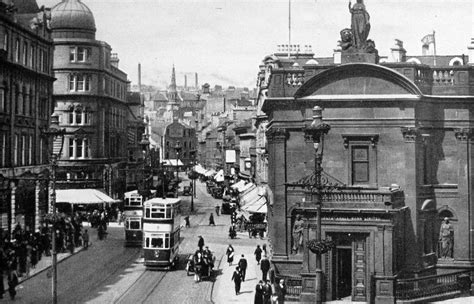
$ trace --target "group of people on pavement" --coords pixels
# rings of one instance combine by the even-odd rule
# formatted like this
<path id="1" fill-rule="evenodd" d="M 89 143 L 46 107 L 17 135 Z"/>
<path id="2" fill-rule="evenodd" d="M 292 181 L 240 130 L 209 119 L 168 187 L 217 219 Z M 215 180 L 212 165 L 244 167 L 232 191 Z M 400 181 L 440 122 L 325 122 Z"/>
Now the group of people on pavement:
<path id="1" fill-rule="evenodd" d="M 19 224 L 17 224 L 11 234 L 0 229 L 0 299 L 5 292 L 4 276 L 6 275 L 8 286 L 8 291 L 12 300 L 16 295 L 16 287 L 21 277 L 29 277 L 31 269 L 35 269 L 39 261 L 45 256 L 51 256 L 52 246 L 52 231 L 53 227 L 45 221 L 40 229 L 34 233 L 25 229 Z M 56 241 L 56 252 L 61 253 L 69 251 L 73 254 L 76 247 L 81 246 L 88 247 L 89 241 L 88 231 L 83 229 L 82 222 L 77 214 L 73 216 L 68 216 L 64 214 L 59 214 L 54 225 Z"/>
<path id="2" fill-rule="evenodd" d="M 270 269 L 270 263 L 268 259 L 266 244 L 263 244 L 261 248 L 258 244 L 254 252 L 255 258 L 262 272 L 262 278 L 256 286 L 254 301 L 255 304 L 265 304 L 276 303 L 280 304 L 284 303 L 286 292 L 286 288 L 284 280 L 280 280 L 272 287 L 267 276 Z M 239 296 L 242 282 L 245 282 L 248 265 L 246 257 L 242 254 L 232 275 L 231 280 L 234 282 L 235 294 Z M 228 266 L 232 266 L 234 260 L 235 250 L 231 244 L 228 245 L 226 252 Z"/>

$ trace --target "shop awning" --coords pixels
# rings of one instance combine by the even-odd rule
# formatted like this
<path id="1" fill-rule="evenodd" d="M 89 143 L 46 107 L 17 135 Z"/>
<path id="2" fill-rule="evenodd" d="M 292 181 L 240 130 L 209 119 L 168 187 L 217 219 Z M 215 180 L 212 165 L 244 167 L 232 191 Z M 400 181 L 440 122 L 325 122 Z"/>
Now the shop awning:
<path id="1" fill-rule="evenodd" d="M 56 191 L 56 203 L 84 204 L 94 204 L 115 203 L 119 201 L 114 199 L 110 197 L 106 194 L 96 189 L 61 189 Z"/>
<path id="2" fill-rule="evenodd" d="M 212 169 L 208 170 L 207 170 L 204 175 L 207 177 L 209 177 L 215 175 L 216 171 Z"/>
<path id="3" fill-rule="evenodd" d="M 241 207 L 246 205 L 247 204 L 251 203 L 256 200 L 260 196 L 259 193 L 259 188 L 252 184 L 254 186 L 248 190 L 244 192 L 240 195 L 240 205 Z"/>
<path id="4" fill-rule="evenodd" d="M 245 181 L 243 180 L 241 180 L 236 183 L 232 185 L 231 186 L 232 189 L 236 189 L 240 191 L 241 188 L 245 186 Z"/>
<path id="5" fill-rule="evenodd" d="M 205 174 L 206 170 L 199 164 L 195 166 L 194 165 L 194 170 L 199 174 Z"/>
<path id="6" fill-rule="evenodd" d="M 184 166 L 184 165 L 180 159 L 176 160 L 177 159 L 164 159 L 163 161 L 163 165 L 166 166 L 176 167 L 177 166 Z"/>
<path id="7" fill-rule="evenodd" d="M 243 193 L 242 195 L 247 191 L 251 190 L 252 188 L 257 187 L 252 183 L 248 183 L 246 184 L 242 187 L 239 189 L 237 190 L 241 193 Z"/>
<path id="8" fill-rule="evenodd" d="M 267 210 L 266 199 L 264 196 L 260 196 L 258 199 L 240 208 L 250 213 L 267 213 Z"/>
<path id="9" fill-rule="evenodd" d="M 214 179 L 217 181 L 215 182 L 223 182 L 224 180 L 224 173 L 222 169 L 220 170 L 219 170 L 215 176 L 214 175 Z"/>

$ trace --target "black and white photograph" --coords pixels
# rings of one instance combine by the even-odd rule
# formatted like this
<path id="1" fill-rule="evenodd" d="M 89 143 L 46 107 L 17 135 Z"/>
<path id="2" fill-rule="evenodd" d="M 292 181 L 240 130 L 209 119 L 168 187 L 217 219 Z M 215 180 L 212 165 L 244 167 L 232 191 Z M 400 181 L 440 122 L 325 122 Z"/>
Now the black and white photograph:
<path id="1" fill-rule="evenodd" d="M 245 304 L 348 303 L 401 304 L 424 303 L 474 303 L 474 0 L 0 0 L 0 303 L 37 304 Z"/>

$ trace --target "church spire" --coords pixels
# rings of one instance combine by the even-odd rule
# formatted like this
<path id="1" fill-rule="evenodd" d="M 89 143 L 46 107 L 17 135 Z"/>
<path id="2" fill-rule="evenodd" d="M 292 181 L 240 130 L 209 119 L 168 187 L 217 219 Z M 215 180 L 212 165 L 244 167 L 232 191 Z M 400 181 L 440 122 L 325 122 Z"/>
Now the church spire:
<path id="1" fill-rule="evenodd" d="M 171 79 L 171 84 L 170 84 L 168 92 L 169 96 L 169 101 L 173 103 L 177 103 L 178 101 L 178 97 L 176 83 L 175 67 L 173 63 L 173 65 Z"/>

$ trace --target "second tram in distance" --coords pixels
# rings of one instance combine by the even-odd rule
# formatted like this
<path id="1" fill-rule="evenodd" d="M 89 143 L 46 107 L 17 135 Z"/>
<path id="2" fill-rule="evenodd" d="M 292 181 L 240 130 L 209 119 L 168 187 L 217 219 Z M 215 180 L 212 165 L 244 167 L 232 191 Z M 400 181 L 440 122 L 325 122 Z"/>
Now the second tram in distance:
<path id="1" fill-rule="evenodd" d="M 144 202 L 143 233 L 143 243 L 144 265 L 147 267 L 165 267 L 169 269 L 178 264 L 178 258 L 180 238 L 181 212 L 181 201 L 177 198 L 154 198 Z"/>
<path id="2" fill-rule="evenodd" d="M 125 246 L 140 246 L 143 242 L 142 222 L 143 214 L 143 199 L 142 195 L 138 194 L 138 190 L 133 190 L 135 191 L 126 192 L 124 198 L 124 208 L 123 215 L 124 219 L 125 237 Z"/>

